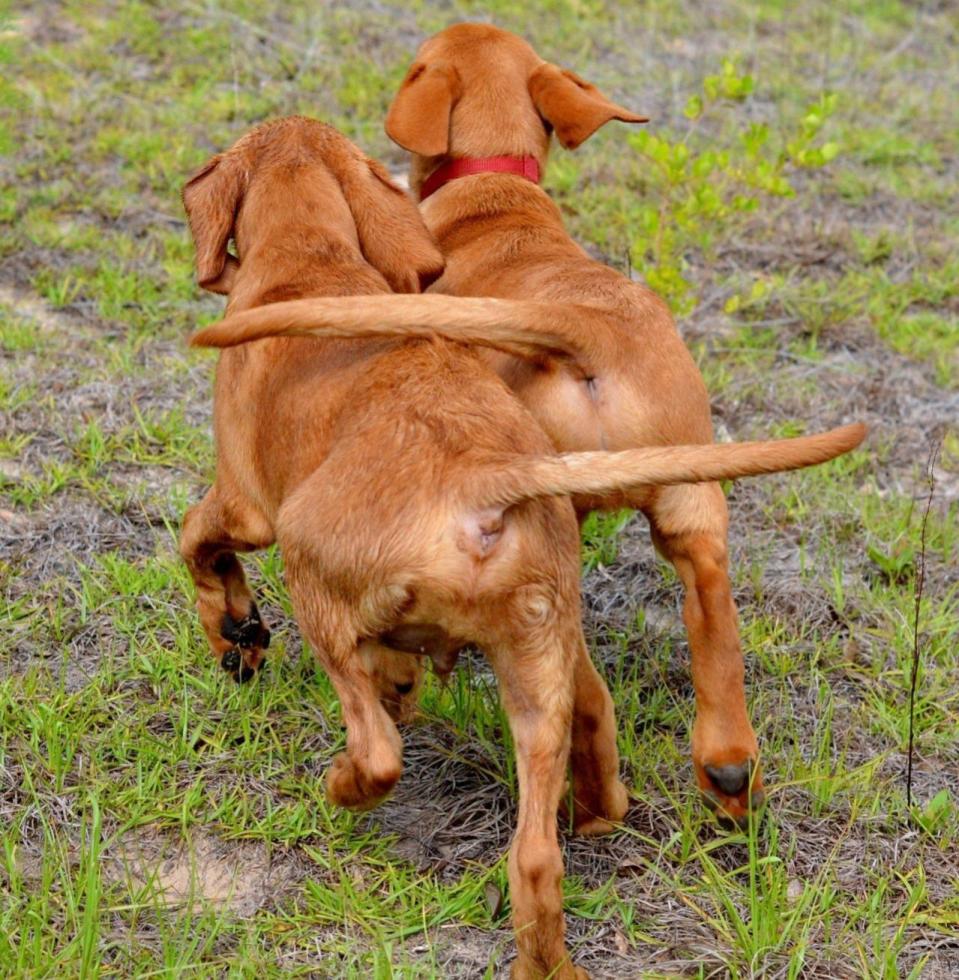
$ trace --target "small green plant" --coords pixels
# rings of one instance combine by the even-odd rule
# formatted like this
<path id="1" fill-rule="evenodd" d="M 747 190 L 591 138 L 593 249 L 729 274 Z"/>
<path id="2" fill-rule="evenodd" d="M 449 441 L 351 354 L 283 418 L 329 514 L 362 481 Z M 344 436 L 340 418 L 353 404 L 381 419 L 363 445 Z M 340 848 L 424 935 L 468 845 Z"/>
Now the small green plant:
<path id="1" fill-rule="evenodd" d="M 774 132 L 768 124 L 750 123 L 723 149 L 715 149 L 715 140 L 700 133 L 704 122 L 751 96 L 756 84 L 751 76 L 738 74 L 734 60 L 725 59 L 720 74 L 705 78 L 702 95 L 691 96 L 684 111 L 690 125 L 685 133 L 675 138 L 645 130 L 629 135 L 628 142 L 647 164 L 635 180 L 639 194 L 631 206 L 630 224 L 635 233 L 630 246 L 630 261 L 654 290 L 664 295 L 678 314 L 690 313 L 698 301 L 688 276 L 686 254 L 693 248 L 709 254 L 719 237 L 728 238 L 746 214 L 757 209 L 766 197 L 788 197 L 796 193 L 788 175 L 799 168 L 820 168 L 834 159 L 840 150 L 838 142 L 819 142 L 820 133 L 838 103 L 836 95 L 825 95 L 809 107 L 792 131 Z M 757 301 L 765 292 L 765 284 L 758 280 L 751 288 L 750 298 Z M 727 313 L 739 307 L 738 297 L 727 303 Z"/>
<path id="2" fill-rule="evenodd" d="M 867 551 L 868 555 L 886 581 L 891 584 L 903 584 L 910 580 L 915 562 L 915 551 L 911 544 L 907 541 L 900 540 L 888 549 L 882 549 L 875 545 L 867 545 Z"/>
<path id="3" fill-rule="evenodd" d="M 615 561 L 618 551 L 617 536 L 626 525 L 633 514 L 633 510 L 625 509 L 612 512 L 594 512 L 588 515 L 582 526 L 582 558 L 584 572 L 589 572 L 599 565 L 607 565 Z"/>
<path id="4" fill-rule="evenodd" d="M 923 808 L 915 807 L 913 811 L 913 818 L 926 833 L 933 835 L 945 828 L 955 816 L 957 812 L 957 807 L 948 789 L 943 789 L 934 795 Z"/>
<path id="5" fill-rule="evenodd" d="M 68 306 L 79 295 L 81 288 L 80 282 L 72 274 L 63 274 L 53 269 L 43 269 L 37 276 L 34 283 L 37 292 L 55 308 L 62 308 Z"/>

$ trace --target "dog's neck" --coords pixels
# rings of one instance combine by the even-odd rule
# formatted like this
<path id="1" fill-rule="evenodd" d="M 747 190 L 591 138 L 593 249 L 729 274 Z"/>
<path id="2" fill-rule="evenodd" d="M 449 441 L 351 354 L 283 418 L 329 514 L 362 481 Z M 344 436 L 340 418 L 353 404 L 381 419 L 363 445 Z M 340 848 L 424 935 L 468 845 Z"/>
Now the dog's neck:
<path id="1" fill-rule="evenodd" d="M 447 183 L 464 177 L 487 173 L 506 173 L 520 176 L 538 185 L 541 178 L 541 168 L 538 159 L 533 155 L 519 156 L 500 155 L 484 157 L 464 157 L 448 161 L 437 168 L 422 182 L 419 193 L 420 201 L 425 200 Z"/>
<path id="2" fill-rule="evenodd" d="M 443 194 L 430 197 L 421 207 L 421 213 L 430 232 L 446 256 L 461 246 L 470 244 L 480 238 L 501 233 L 504 226 L 513 226 L 519 217 L 530 232 L 540 229 L 556 235 L 558 240 L 568 238 L 558 206 L 541 187 L 529 181 L 510 181 L 486 180 L 480 185 L 479 181 L 455 181 L 446 188 Z"/>
<path id="3" fill-rule="evenodd" d="M 233 313 L 271 303 L 314 296 L 328 296 L 386 292 L 388 288 L 379 273 L 368 264 L 357 246 L 344 240 L 330 239 L 313 240 L 305 244 L 302 229 L 291 229 L 289 233 L 243 251 L 226 311 Z"/>

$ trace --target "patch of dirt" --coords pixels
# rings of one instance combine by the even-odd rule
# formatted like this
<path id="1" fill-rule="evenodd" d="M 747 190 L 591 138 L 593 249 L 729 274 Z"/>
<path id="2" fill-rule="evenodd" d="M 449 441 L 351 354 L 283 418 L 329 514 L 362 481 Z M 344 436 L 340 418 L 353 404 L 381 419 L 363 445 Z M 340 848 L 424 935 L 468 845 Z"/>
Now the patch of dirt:
<path id="1" fill-rule="evenodd" d="M 146 827 L 126 835 L 103 856 L 103 869 L 107 879 L 128 889 L 132 897 L 147 894 L 160 905 L 170 907 L 185 907 L 197 912 L 205 905 L 212 905 L 246 918 L 264 906 L 273 906 L 289 894 L 302 875 L 302 870 L 294 857 L 283 853 L 271 854 L 263 845 L 237 841 L 226 841 L 202 831 L 196 831 L 186 840 L 155 828 Z"/>
<path id="2" fill-rule="evenodd" d="M 70 334 L 77 332 L 77 327 L 71 318 L 55 310 L 40 298 L 25 291 L 16 289 L 9 285 L 0 283 L 0 304 L 8 307 L 18 315 L 28 318 L 33 321 L 43 330 L 49 333 Z"/>

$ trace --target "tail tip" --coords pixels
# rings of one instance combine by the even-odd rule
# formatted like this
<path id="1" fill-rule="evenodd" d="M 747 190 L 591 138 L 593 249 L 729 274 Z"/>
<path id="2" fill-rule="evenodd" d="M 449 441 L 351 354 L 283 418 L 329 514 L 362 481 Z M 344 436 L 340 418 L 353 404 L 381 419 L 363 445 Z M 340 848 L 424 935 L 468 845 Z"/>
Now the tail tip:
<path id="1" fill-rule="evenodd" d="M 848 444 L 850 450 L 859 446 L 864 440 L 868 432 L 868 426 L 864 423 L 860 421 L 849 424 L 840 428 L 843 438 L 844 444 Z"/>
<path id="2" fill-rule="evenodd" d="M 215 333 L 208 328 L 204 328 L 193 333 L 189 338 L 187 344 L 191 348 L 202 348 L 219 346 L 215 341 Z"/>

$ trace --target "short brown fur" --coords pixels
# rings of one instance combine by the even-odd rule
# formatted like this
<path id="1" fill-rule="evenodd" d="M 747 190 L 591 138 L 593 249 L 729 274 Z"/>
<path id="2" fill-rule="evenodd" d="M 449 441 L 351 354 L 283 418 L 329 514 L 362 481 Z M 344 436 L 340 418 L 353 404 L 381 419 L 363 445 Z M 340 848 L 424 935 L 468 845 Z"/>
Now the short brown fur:
<path id="1" fill-rule="evenodd" d="M 383 799 L 401 775 L 401 741 L 394 719 L 419 676 L 415 657 L 386 650 L 385 644 L 432 643 L 437 660 L 470 642 L 482 645 L 497 673 L 516 748 L 520 813 L 508 867 L 519 951 L 516 977 L 582 977 L 565 952 L 557 810 L 570 758 L 571 731 L 578 732 L 573 757 L 574 822 L 584 832 L 607 829 L 626 812 L 626 792 L 619 779 L 611 698 L 587 655 L 580 622 L 577 522 L 569 498 L 511 491 L 509 507 L 495 503 L 511 460 L 555 459 L 549 441 L 515 397 L 473 351 L 445 341 L 356 341 L 272 338 L 224 351 L 217 366 L 214 417 L 217 451 L 216 484 L 185 517 L 180 549 L 196 584 L 200 616 L 214 654 L 243 680 L 261 665 L 266 634 L 235 553 L 279 542 L 299 624 L 335 686 L 347 731 L 347 745 L 327 773 L 327 794 L 334 803 L 363 809 Z M 442 263 L 412 204 L 345 138 L 317 122 L 296 118 L 262 126 L 205 167 L 186 186 L 184 198 L 197 248 L 198 273 L 209 288 L 229 289 L 231 314 L 292 297 L 385 293 L 436 275 Z M 388 228 L 389 236 L 371 243 L 369 228 Z"/>
<path id="2" fill-rule="evenodd" d="M 426 200 L 420 210 L 446 257 L 446 269 L 429 296 L 290 304 L 261 317 L 255 310 L 202 331 L 195 342 L 222 346 L 261 336 L 321 333 L 331 336 L 445 336 L 489 347 L 484 359 L 505 380 L 561 452 L 713 443 L 709 399 L 704 383 L 663 302 L 654 292 L 593 260 L 569 238 L 557 207 L 541 189 L 518 175 L 480 174 L 449 182 Z M 573 148 L 607 120 L 643 121 L 573 74 L 545 62 L 520 38 L 488 25 L 461 24 L 424 42 L 389 111 L 386 130 L 412 154 L 410 180 L 415 192 L 430 174 L 456 157 L 533 156 L 545 167 L 551 131 Z M 687 592 L 684 606 L 697 708 L 691 744 L 696 778 L 709 804 L 741 824 L 763 797 L 757 742 L 746 709 L 743 660 L 728 573 L 728 513 L 718 484 L 664 486 L 665 479 L 608 492 L 577 492 L 574 503 L 581 518 L 592 509 L 636 507 L 648 517 L 655 546 L 675 567 Z M 772 443 L 744 466 L 711 476 L 716 479 L 819 463 L 860 444 L 866 430 L 858 424 L 790 443 Z M 458 297 L 446 306 L 437 293 Z M 729 447 L 716 445 L 714 461 Z M 707 478 L 700 468 L 688 478 Z"/>

